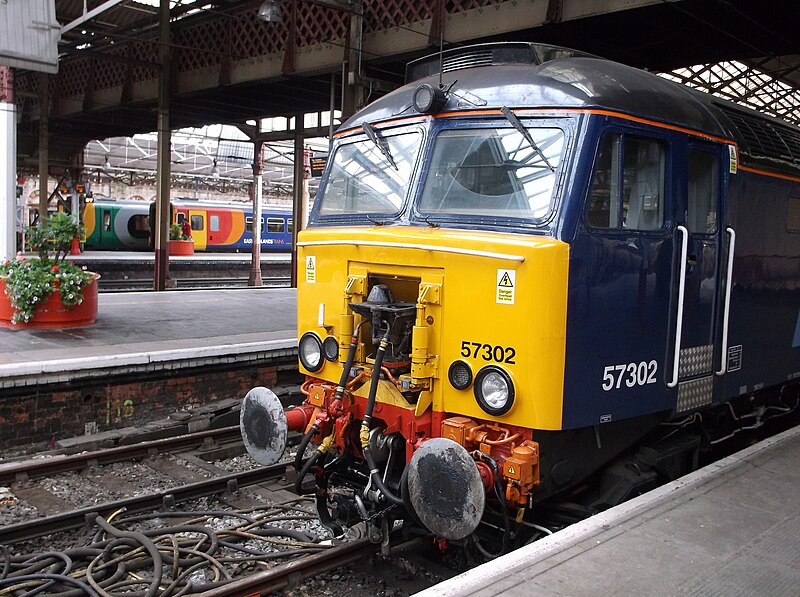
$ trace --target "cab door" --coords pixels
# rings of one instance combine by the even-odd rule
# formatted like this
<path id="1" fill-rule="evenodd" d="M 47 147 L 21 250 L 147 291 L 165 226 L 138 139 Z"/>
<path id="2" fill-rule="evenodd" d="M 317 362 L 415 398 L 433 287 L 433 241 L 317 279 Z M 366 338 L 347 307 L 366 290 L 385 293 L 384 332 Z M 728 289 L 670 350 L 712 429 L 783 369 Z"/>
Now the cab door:
<path id="1" fill-rule="evenodd" d="M 676 310 L 672 373 L 667 386 L 678 389 L 675 412 L 684 412 L 709 404 L 713 401 L 714 373 L 719 369 L 724 351 L 726 316 L 722 317 L 726 302 L 727 256 L 726 246 L 732 245 L 733 231 L 724 227 L 724 175 L 723 164 L 727 165 L 727 147 L 710 143 L 694 142 L 688 144 L 686 156 L 686 175 L 682 194 L 685 201 L 680 202 L 676 217 L 675 244 L 677 251 L 676 269 L 677 291 L 674 305 Z"/>
<path id="2" fill-rule="evenodd" d="M 193 210 L 189 209 L 189 218 L 192 231 L 192 235 L 194 242 L 194 246 L 195 250 L 205 250 L 207 245 L 207 214 L 205 210 Z"/>

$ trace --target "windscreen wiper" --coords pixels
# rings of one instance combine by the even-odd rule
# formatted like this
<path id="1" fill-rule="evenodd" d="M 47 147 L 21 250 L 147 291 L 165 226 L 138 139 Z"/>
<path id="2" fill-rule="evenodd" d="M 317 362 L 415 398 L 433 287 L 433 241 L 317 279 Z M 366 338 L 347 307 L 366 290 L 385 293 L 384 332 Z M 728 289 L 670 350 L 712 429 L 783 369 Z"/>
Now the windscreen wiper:
<path id="1" fill-rule="evenodd" d="M 371 141 L 372 141 L 386 159 L 395 170 L 399 170 L 399 169 L 394 160 L 387 141 L 378 133 L 373 125 L 367 122 L 362 124 L 362 128 Z"/>
<path id="2" fill-rule="evenodd" d="M 555 172 L 555 168 L 550 163 L 537 145 L 527 129 L 525 128 L 516 116 L 507 106 L 502 106 L 501 111 L 506 118 L 516 130 L 520 132 L 533 150 L 537 153 L 551 172 Z"/>

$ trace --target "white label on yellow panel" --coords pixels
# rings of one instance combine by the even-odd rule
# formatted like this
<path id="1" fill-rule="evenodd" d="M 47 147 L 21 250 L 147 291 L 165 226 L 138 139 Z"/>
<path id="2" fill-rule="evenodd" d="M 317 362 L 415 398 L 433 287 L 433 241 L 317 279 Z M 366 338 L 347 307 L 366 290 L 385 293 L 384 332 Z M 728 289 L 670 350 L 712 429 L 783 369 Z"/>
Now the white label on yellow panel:
<path id="1" fill-rule="evenodd" d="M 307 283 L 316 283 L 316 256 L 307 256 L 305 262 L 306 266 L 305 268 L 306 274 L 305 278 Z"/>
<path id="2" fill-rule="evenodd" d="M 515 300 L 515 270 L 497 269 L 497 276 L 496 302 L 502 304 L 514 304 Z"/>

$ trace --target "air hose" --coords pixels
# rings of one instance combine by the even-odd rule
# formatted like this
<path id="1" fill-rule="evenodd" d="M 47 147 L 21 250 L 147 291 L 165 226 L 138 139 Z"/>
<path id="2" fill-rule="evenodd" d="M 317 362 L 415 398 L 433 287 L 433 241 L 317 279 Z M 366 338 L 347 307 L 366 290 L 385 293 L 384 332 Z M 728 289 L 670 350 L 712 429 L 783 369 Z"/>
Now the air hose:
<path id="1" fill-rule="evenodd" d="M 300 471 L 303 466 L 303 459 L 306 449 L 314 435 L 316 435 L 319 431 L 319 427 L 315 424 L 313 424 L 303 437 L 298 448 L 294 463 L 294 467 L 296 471 Z"/>
<path id="2" fill-rule="evenodd" d="M 391 492 L 384 484 L 369 447 L 369 435 L 373 412 L 376 400 L 378 383 L 380 377 L 382 361 L 389 343 L 389 336 L 391 328 L 387 326 L 387 331 L 382 338 L 375 358 L 369 391 L 367 405 L 360 431 L 360 437 L 363 454 L 370 470 L 370 478 L 375 485 L 388 501 L 395 505 L 404 506 L 402 499 Z"/>
<path id="3" fill-rule="evenodd" d="M 499 503 L 504 524 L 504 531 L 502 539 L 501 551 L 497 554 L 493 554 L 484 548 L 480 542 L 477 534 L 473 533 L 473 539 L 478 550 L 487 558 L 493 559 L 507 552 L 510 540 L 511 528 L 510 518 L 506 507 L 500 482 L 499 468 L 497 462 L 490 456 L 480 451 L 476 450 L 470 454 L 477 460 L 485 461 L 492 468 L 494 479 L 493 487 Z"/>
<path id="4" fill-rule="evenodd" d="M 343 396 L 348 377 L 353 364 L 358 346 L 360 328 L 366 322 L 362 321 L 357 324 L 352 336 L 345 363 L 344 364 L 338 385 L 335 391 L 335 400 L 340 400 Z M 315 422 L 301 440 L 294 463 L 295 470 L 299 471 L 298 478 L 301 484 L 303 478 L 308 472 L 314 464 L 303 467 L 302 460 L 307 447 L 311 440 L 319 431 L 319 427 Z"/>
<path id="5" fill-rule="evenodd" d="M 302 495 L 301 489 L 303 480 L 308 473 L 317 462 L 319 458 L 328 452 L 332 447 L 334 443 L 334 435 L 332 434 L 324 439 L 312 456 L 308 459 L 296 477 L 294 484 L 295 491 L 297 494 Z"/>

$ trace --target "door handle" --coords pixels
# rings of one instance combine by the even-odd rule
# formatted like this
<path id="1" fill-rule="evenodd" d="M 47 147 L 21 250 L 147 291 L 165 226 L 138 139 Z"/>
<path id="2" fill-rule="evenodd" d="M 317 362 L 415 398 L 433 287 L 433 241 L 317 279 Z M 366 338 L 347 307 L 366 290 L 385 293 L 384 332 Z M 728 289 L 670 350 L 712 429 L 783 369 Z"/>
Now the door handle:
<path id="1" fill-rule="evenodd" d="M 736 238 L 736 234 L 733 228 L 727 226 L 726 231 L 729 237 L 728 254 L 726 273 L 726 280 L 724 300 L 723 315 L 722 341 L 721 345 L 720 368 L 716 373 L 719 376 L 724 375 L 727 369 L 728 331 L 731 292 L 732 284 L 732 273 Z"/>
<path id="2" fill-rule="evenodd" d="M 677 385 L 678 381 L 679 362 L 682 331 L 686 274 L 688 246 L 688 230 L 683 226 L 676 226 L 676 232 L 680 232 L 682 238 L 681 243 L 681 255 L 678 262 L 680 265 L 678 295 L 678 304 L 673 362 L 672 379 L 667 383 L 667 387 L 673 388 Z"/>

